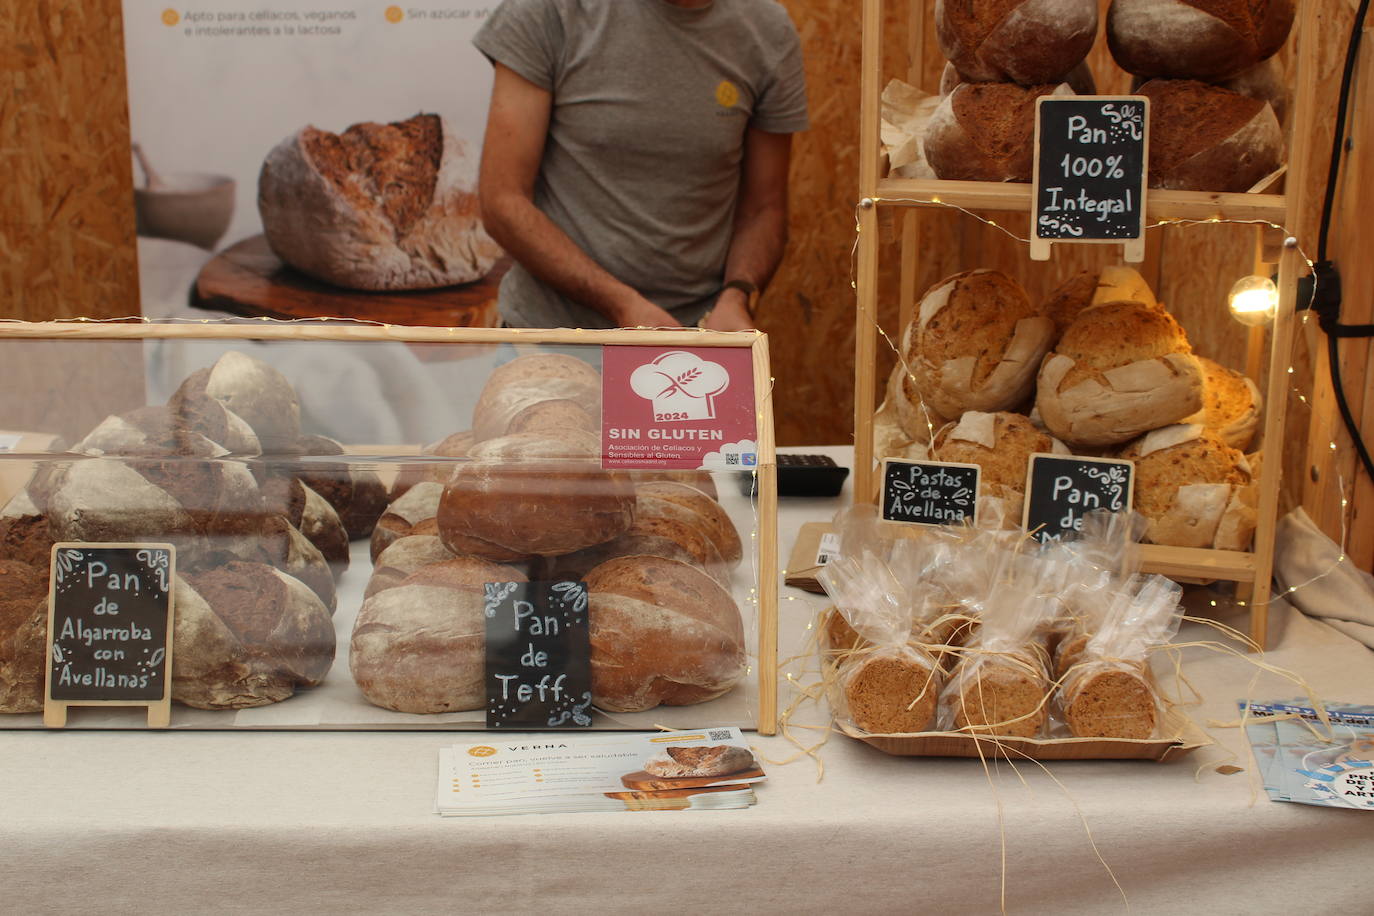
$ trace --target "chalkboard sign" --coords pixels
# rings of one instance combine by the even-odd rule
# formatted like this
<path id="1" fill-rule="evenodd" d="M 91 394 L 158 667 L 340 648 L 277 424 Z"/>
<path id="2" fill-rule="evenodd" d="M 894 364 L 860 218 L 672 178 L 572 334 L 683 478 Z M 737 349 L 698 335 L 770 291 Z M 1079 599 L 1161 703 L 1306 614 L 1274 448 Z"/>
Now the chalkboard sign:
<path id="1" fill-rule="evenodd" d="M 1030 457 L 1024 524 L 1024 531 L 1041 541 L 1059 540 L 1067 533 L 1080 530 L 1084 516 L 1093 510 L 1128 511 L 1132 506 L 1133 463 L 1126 461 L 1036 453 Z"/>
<path id="2" fill-rule="evenodd" d="M 492 728 L 517 728 L 590 727 L 591 689 L 587 591 L 584 583 L 575 581 L 539 582 L 499 582 L 486 584 L 486 725 Z"/>
<path id="3" fill-rule="evenodd" d="M 173 579 L 175 572 L 175 549 L 169 544 L 93 544 L 62 541 L 52 548 L 44 721 L 51 726 L 65 725 L 67 706 L 149 706 L 149 725 L 168 725 Z"/>
<path id="4" fill-rule="evenodd" d="M 1037 99 L 1031 257 L 1036 260 L 1048 260 L 1051 241 L 1125 243 L 1125 261 L 1138 262 L 1144 259 L 1144 227 L 1146 176 L 1148 157 L 1148 99 L 1141 96 L 1045 97 Z"/>
<path id="5" fill-rule="evenodd" d="M 925 462 L 885 459 L 882 468 L 881 517 L 887 521 L 931 525 L 955 525 L 975 520 L 980 474 L 979 465 L 930 461 Z"/>

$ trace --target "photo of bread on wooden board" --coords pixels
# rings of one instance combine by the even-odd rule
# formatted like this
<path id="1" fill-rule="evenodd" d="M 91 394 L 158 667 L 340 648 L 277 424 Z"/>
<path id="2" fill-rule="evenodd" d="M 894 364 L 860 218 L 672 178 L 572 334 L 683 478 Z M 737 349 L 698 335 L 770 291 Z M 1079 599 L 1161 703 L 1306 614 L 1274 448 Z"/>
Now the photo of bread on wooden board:
<path id="1" fill-rule="evenodd" d="M 753 755 L 748 749 L 731 745 L 714 745 L 710 746 L 671 746 L 645 762 L 643 770 L 651 775 L 666 778 L 688 778 L 721 777 L 757 768 L 757 763 Z"/>
<path id="2" fill-rule="evenodd" d="M 482 227 L 476 190 L 477 158 L 475 149 L 438 115 L 422 113 L 396 123 L 359 122 L 336 134 L 308 126 L 283 140 L 267 154 L 258 178 L 258 206 L 268 243 L 280 259 L 303 273 L 343 288 L 366 290 L 428 289 L 470 282 L 485 276 L 502 253 Z"/>

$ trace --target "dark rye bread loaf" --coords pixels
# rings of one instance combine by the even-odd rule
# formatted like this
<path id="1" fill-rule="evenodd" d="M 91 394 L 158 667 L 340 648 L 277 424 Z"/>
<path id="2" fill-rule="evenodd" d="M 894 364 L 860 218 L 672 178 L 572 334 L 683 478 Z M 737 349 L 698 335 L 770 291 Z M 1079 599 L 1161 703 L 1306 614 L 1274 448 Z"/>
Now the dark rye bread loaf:
<path id="1" fill-rule="evenodd" d="M 705 574 L 688 565 L 664 558 L 637 556 L 610 560 L 588 573 L 592 684 L 595 706 L 612 712 L 637 712 L 663 705 L 688 705 L 712 700 L 730 691 L 744 675 L 746 662 L 743 624 L 738 607 L 728 592 Z"/>
<path id="2" fill-rule="evenodd" d="M 303 435 L 295 451 L 302 458 L 292 464 L 296 476 L 306 485 L 317 492 L 334 507 L 351 541 L 370 537 L 379 518 L 388 505 L 388 491 L 375 470 L 353 461 L 332 462 L 313 460 L 322 457 L 346 455 L 344 447 L 336 440 L 321 435 Z"/>
<path id="3" fill-rule="evenodd" d="M 1096 83 L 1093 74 L 1086 61 L 1082 61 L 1066 73 L 1040 82 L 1065 83 L 1078 95 L 1096 95 Z M 947 63 L 942 71 L 938 94 L 943 97 L 951 92 L 961 83 L 979 81 L 965 79 L 952 63 Z"/>
<path id="4" fill-rule="evenodd" d="M 1264 101 L 1192 80 L 1150 80 L 1137 91 L 1151 100 L 1148 186 L 1163 189 L 1244 192 L 1275 171 L 1284 161 L 1283 135 L 1273 109 Z"/>
<path id="5" fill-rule="evenodd" d="M 268 153 L 259 176 L 258 205 L 268 243 L 279 257 L 297 270 L 341 287 L 371 290 L 434 288 L 473 281 L 488 273 L 501 251 L 482 228 L 476 189 L 476 158 L 438 115 L 421 114 L 392 124 L 357 123 L 338 134 L 307 127 L 281 142 Z"/>
<path id="6" fill-rule="evenodd" d="M 335 509 L 322 497 L 295 477 L 274 476 L 260 486 L 267 513 L 283 516 L 317 548 L 336 573 L 341 573 L 349 566 L 349 537 Z"/>
<path id="7" fill-rule="evenodd" d="M 965 83 L 957 86 L 940 103 L 928 122 L 924 139 L 925 157 L 938 178 L 949 180 L 1006 181 L 1029 182 L 1032 176 L 1035 99 L 1044 95 L 1073 94 L 1067 85 L 1044 84 L 1025 87 L 1009 83 Z"/>
<path id="8" fill-rule="evenodd" d="M 199 709 L 235 709 L 265 705 L 291 697 L 298 688 L 319 685 L 334 661 L 335 637 L 331 615 L 311 589 L 296 579 L 264 564 L 233 561 L 206 569 L 186 571 L 178 577 L 174 598 L 175 610 L 172 698 Z"/>
<path id="9" fill-rule="evenodd" d="M 1098 25 L 1098 5 L 1096 0 L 937 0 L 935 10 L 936 31 L 941 51 L 966 80 L 988 82 L 1005 81 L 1028 85 L 1057 81 L 1081 62 L 1093 45 Z"/>
<path id="10" fill-rule="evenodd" d="M 175 456 L 211 458 L 233 455 L 254 456 L 260 452 L 257 437 L 246 424 L 213 399 L 205 398 L 206 415 L 183 422 L 184 418 L 169 407 L 161 406 L 142 407 L 121 415 L 108 417 L 70 448 L 71 452 L 92 456 Z"/>
<path id="11" fill-rule="evenodd" d="M 180 417 L 191 419 L 209 416 L 213 411 L 205 402 L 206 398 L 213 399 L 246 423 L 257 437 L 262 454 L 289 454 L 294 452 L 301 434 L 299 401 L 296 392 L 284 375 L 263 361 L 239 351 L 228 351 L 209 368 L 198 370 L 187 377 L 169 400 L 168 407 Z"/>
<path id="12" fill-rule="evenodd" d="M 29 713 L 42 711 L 44 691 L 44 673 L 47 614 L 47 597 L 49 581 L 46 562 L 41 567 L 9 559 L 0 559 L 0 713 Z"/>
<path id="13" fill-rule="evenodd" d="M 423 567 L 398 585 L 376 593 L 362 604 L 352 633 L 349 663 L 353 678 L 366 700 L 380 707 L 408 713 L 437 713 L 479 709 L 485 704 L 484 668 L 486 620 L 484 610 L 485 582 L 527 581 L 519 570 L 472 557 L 457 557 Z"/>
<path id="14" fill-rule="evenodd" d="M 1287 39 L 1295 14 L 1294 0 L 1113 0 L 1107 15 L 1106 33 L 1110 50 L 1117 63 L 1126 71 L 1142 76 L 1218 81 L 1229 78 L 1273 55 Z"/>

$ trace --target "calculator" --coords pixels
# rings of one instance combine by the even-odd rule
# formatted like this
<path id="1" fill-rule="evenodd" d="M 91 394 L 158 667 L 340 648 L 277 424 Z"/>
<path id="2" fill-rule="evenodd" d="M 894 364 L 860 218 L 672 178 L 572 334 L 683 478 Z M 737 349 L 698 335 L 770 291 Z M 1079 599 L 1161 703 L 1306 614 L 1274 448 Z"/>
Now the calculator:
<path id="1" fill-rule="evenodd" d="M 834 497 L 840 494 L 850 469 L 840 466 L 829 456 L 814 454 L 790 454 L 778 453 L 776 457 L 777 473 L 778 496 L 816 497 Z M 739 475 L 739 486 L 741 493 L 747 496 L 752 495 L 755 484 L 754 475 Z"/>

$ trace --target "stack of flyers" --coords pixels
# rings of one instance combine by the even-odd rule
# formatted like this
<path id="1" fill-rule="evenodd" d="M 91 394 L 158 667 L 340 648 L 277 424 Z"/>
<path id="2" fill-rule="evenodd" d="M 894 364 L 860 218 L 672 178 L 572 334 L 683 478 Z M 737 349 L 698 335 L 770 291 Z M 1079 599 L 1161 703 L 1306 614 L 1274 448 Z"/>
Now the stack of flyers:
<path id="1" fill-rule="evenodd" d="M 757 803 L 753 785 L 766 777 L 759 763 L 737 728 L 715 728 L 693 731 L 605 735 L 545 733 L 536 736 L 500 739 L 493 735 L 483 743 L 456 745 L 440 749 L 437 812 L 444 816 L 596 811 L 697 810 L 744 808 Z"/>
<path id="2" fill-rule="evenodd" d="M 1374 810 L 1374 721 L 1374 706 L 1328 705 L 1326 709 L 1330 732 L 1315 710 L 1298 702 L 1277 701 L 1264 703 L 1241 702 L 1241 711 L 1247 715 L 1246 732 L 1267 793 L 1272 800 L 1324 806 Z"/>

